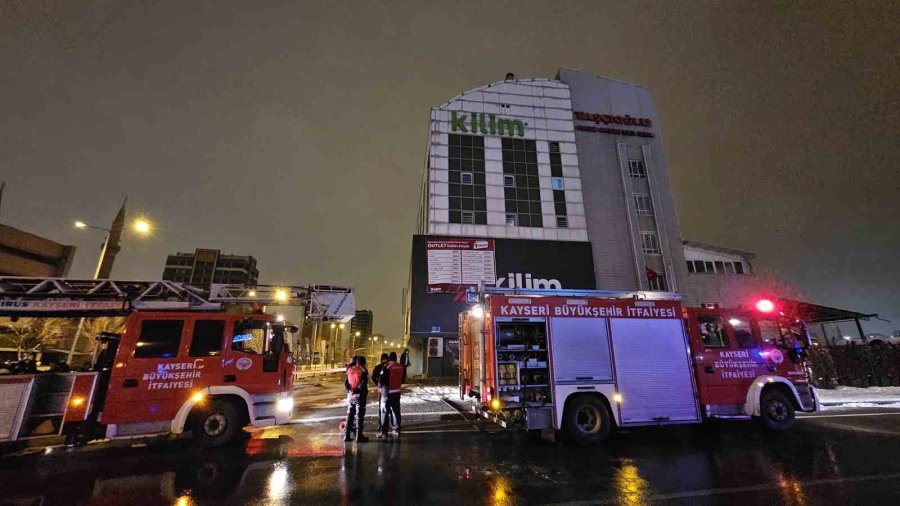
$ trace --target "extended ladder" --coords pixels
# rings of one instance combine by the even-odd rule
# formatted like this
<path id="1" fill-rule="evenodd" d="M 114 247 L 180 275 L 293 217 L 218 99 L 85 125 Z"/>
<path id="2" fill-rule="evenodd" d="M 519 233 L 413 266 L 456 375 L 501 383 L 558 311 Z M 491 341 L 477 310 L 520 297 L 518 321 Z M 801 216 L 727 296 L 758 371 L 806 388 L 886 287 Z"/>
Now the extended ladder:
<path id="1" fill-rule="evenodd" d="M 70 317 L 123 315 L 135 310 L 218 311 L 236 305 L 248 306 L 260 309 L 265 306 L 301 306 L 306 308 L 306 315 L 313 320 L 349 320 L 355 314 L 355 293 L 353 288 L 327 285 L 293 286 L 261 285 L 254 286 L 214 284 L 208 289 L 169 281 L 143 281 L 25 277 L 0 277 L 0 316 L 51 316 Z"/>

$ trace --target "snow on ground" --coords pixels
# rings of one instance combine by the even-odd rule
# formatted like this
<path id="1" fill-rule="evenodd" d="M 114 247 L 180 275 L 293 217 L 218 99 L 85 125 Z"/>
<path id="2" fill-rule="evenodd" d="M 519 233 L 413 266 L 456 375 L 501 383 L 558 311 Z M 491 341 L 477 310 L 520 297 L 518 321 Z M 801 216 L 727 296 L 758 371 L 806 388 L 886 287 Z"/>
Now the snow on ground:
<path id="1" fill-rule="evenodd" d="M 895 401 L 900 403 L 900 387 L 895 386 L 889 387 L 875 387 L 863 388 L 840 386 L 835 389 L 817 389 L 816 391 L 821 402 L 826 403 L 874 402 L 886 402 Z"/>
<path id="2" fill-rule="evenodd" d="M 447 397 L 457 395 L 459 394 L 459 387 L 454 385 L 413 385 L 409 388 L 409 392 L 404 392 L 404 396 L 409 396 L 418 398 L 424 401 L 441 402 L 443 397 Z"/>
<path id="3" fill-rule="evenodd" d="M 406 387 L 401 396 L 401 406 L 408 405 L 423 404 L 429 402 L 442 402 L 443 397 L 450 396 L 458 394 L 458 386 L 411 385 Z M 377 406 L 377 393 L 373 389 L 370 393 L 367 406 Z M 346 398 L 342 397 L 338 402 L 321 407 L 328 408 L 346 407 Z"/>
<path id="4" fill-rule="evenodd" d="M 816 389 L 819 399 L 824 409 L 840 409 L 877 407 L 886 408 L 900 408 L 900 387 L 876 387 L 862 388 L 841 386 L 834 389 Z"/>
<path id="5" fill-rule="evenodd" d="M 822 410 L 839 410 L 855 408 L 887 408 L 900 409 L 900 402 L 883 403 L 861 402 L 850 402 L 834 405 L 823 405 Z"/>

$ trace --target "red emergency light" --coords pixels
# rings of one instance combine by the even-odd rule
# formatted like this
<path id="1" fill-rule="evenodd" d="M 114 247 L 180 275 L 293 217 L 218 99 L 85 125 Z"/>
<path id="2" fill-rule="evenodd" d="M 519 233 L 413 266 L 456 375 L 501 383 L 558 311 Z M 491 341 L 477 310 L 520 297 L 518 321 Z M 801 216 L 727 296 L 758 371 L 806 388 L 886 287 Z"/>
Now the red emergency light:
<path id="1" fill-rule="evenodd" d="M 761 312 L 768 313 L 774 311 L 776 305 L 770 300 L 766 299 L 762 299 L 756 302 L 756 308 Z"/>

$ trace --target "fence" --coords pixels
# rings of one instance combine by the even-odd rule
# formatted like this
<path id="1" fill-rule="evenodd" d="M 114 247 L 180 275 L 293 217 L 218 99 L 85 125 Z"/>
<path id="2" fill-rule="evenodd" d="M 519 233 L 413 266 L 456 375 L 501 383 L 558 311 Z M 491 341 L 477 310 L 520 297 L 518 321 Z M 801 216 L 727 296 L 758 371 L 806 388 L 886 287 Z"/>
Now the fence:
<path id="1" fill-rule="evenodd" d="M 808 357 L 814 385 L 821 388 L 833 388 L 838 385 L 859 387 L 880 386 L 900 386 L 900 345 L 883 344 L 879 345 L 858 345 L 851 343 L 845 346 L 821 347 L 810 347 Z"/>

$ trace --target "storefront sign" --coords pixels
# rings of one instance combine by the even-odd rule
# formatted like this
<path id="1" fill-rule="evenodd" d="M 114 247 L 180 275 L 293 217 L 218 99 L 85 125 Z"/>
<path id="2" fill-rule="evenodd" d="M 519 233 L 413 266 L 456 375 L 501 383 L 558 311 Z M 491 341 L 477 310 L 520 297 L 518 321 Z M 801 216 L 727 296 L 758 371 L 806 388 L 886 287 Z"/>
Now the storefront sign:
<path id="1" fill-rule="evenodd" d="M 493 239 L 466 237 L 427 236 L 416 235 L 412 245 L 412 273 L 410 297 L 410 332 L 422 337 L 439 333 L 456 335 L 458 328 L 458 314 L 476 301 L 468 302 L 467 288 L 476 287 L 480 277 L 485 286 L 493 285 L 499 288 L 528 288 L 549 290 L 560 289 L 565 290 L 596 289 L 592 249 L 589 242 L 518 239 Z M 473 267 L 479 259 L 473 260 L 463 276 L 463 254 L 469 255 L 480 253 L 480 268 Z M 457 276 L 458 284 L 446 284 L 432 283 L 456 274 L 457 253 L 460 264 Z M 461 281 L 473 281 L 473 284 L 463 285 Z"/>
<path id="2" fill-rule="evenodd" d="M 455 111 L 451 111 L 451 131 L 459 131 L 463 133 L 485 134 L 515 136 L 524 137 L 525 133 L 525 123 L 519 120 L 504 118 L 497 118 L 494 114 L 476 113 L 466 113 Z"/>
<path id="3" fill-rule="evenodd" d="M 439 239 L 427 239 L 426 244 L 428 283 L 428 293 L 455 293 L 462 288 L 475 287 L 481 283 L 488 284 L 494 284 L 496 277 L 496 270 L 493 240 L 443 238 Z"/>
<path id="4" fill-rule="evenodd" d="M 648 118 L 636 118 L 629 115 L 618 115 L 594 113 L 575 111 L 574 118 L 578 120 L 591 121 L 599 125 L 620 125 L 651 128 L 653 122 Z M 656 137 L 652 132 L 588 125 L 575 125 L 576 130 L 610 134 L 651 138 Z"/>

